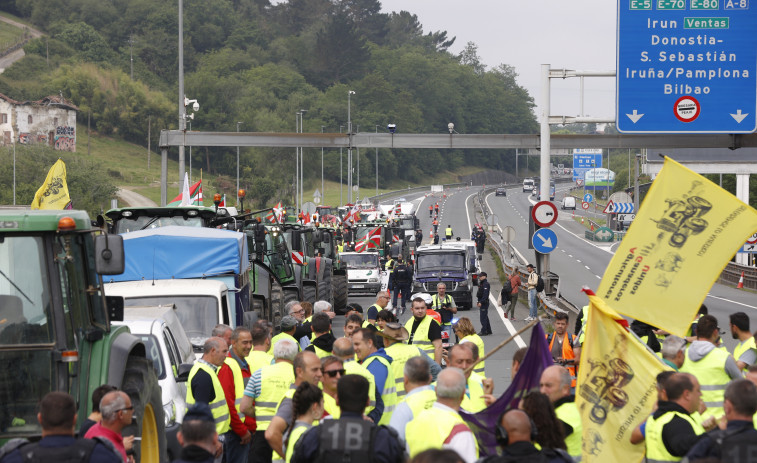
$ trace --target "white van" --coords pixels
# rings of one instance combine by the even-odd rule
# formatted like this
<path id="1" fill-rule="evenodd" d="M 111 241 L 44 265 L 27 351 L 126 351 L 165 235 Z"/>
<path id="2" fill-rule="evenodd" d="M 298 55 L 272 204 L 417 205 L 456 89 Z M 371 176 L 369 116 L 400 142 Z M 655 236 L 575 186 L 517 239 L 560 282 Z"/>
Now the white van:
<path id="1" fill-rule="evenodd" d="M 106 296 L 120 296 L 124 298 L 124 307 L 169 305 L 173 303 L 176 307 L 175 313 L 189 338 L 198 357 L 201 355 L 204 343 L 216 325 L 222 323 L 235 328 L 229 298 L 229 294 L 226 284 L 217 280 L 179 279 L 171 280 L 150 280 L 117 282 L 104 284 L 104 292 Z"/>
<path id="2" fill-rule="evenodd" d="M 568 209 L 576 210 L 576 198 L 572 196 L 565 196 L 562 200 L 561 209 L 565 210 Z"/>
<path id="3" fill-rule="evenodd" d="M 523 182 L 523 192 L 527 192 L 535 190 L 534 189 L 535 183 L 533 179 L 531 178 L 525 178 Z"/>

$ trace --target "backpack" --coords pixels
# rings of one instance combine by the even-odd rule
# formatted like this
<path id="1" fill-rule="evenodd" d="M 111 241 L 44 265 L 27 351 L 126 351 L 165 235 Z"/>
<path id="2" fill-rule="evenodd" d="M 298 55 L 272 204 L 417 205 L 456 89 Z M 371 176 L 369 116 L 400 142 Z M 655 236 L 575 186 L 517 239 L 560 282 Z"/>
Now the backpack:
<path id="1" fill-rule="evenodd" d="M 537 292 L 542 292 L 545 290 L 545 286 L 543 278 L 539 275 L 538 278 L 538 280 L 535 288 Z"/>
<path id="2" fill-rule="evenodd" d="M 506 280 L 503 286 L 502 292 L 506 294 L 508 294 L 512 293 L 512 285 L 509 279 L 507 280 Z"/>

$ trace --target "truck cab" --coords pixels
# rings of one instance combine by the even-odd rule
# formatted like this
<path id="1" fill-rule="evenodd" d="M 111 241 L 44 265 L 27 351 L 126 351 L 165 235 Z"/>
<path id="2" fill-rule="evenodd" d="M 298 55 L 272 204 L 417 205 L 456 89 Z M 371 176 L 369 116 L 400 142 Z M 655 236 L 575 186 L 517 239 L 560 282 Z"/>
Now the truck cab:
<path id="1" fill-rule="evenodd" d="M 476 283 L 474 277 L 478 272 L 475 250 L 475 243 L 469 240 L 435 245 L 422 245 L 415 250 L 414 292 L 432 294 L 436 292 L 436 285 L 440 282 L 446 283 L 447 293 L 453 297 L 457 306 L 463 310 L 470 310 L 473 306 L 473 287 Z"/>
<path id="2" fill-rule="evenodd" d="M 348 289 L 349 294 L 368 294 L 375 295 L 381 288 L 381 274 L 380 257 L 377 252 L 344 252 L 340 254 L 343 263 L 346 264 Z"/>

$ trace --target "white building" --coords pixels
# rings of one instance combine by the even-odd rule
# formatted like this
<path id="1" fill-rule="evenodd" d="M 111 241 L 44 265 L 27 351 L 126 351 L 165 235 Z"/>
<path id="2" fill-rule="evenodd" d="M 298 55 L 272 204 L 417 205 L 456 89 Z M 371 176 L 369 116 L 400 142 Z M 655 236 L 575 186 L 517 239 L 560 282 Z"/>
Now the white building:
<path id="1" fill-rule="evenodd" d="M 57 150 L 76 152 L 76 113 L 78 109 L 73 103 L 60 96 L 49 96 L 37 101 L 16 101 L 1 93 L 0 94 L 0 132 L 2 136 L 0 145 L 9 145 L 13 143 L 27 144 L 40 143 L 45 143 Z"/>

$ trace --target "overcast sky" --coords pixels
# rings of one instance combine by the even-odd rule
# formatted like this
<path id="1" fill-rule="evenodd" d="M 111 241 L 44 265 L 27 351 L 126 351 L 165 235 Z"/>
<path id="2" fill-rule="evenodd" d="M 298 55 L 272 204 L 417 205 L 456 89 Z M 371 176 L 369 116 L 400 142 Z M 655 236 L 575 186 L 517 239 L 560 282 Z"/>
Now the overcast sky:
<path id="1" fill-rule="evenodd" d="M 541 64 L 550 64 L 552 68 L 603 71 L 616 70 L 616 43 L 617 1 L 610 0 L 381 0 L 385 12 L 405 10 L 418 16 L 425 33 L 444 30 L 456 40 L 450 51 L 458 54 L 469 41 L 478 45 L 478 54 L 488 69 L 504 63 L 514 67 L 518 75 L 518 83 L 528 90 L 537 105 L 541 107 Z M 610 77 L 584 79 L 584 114 L 594 117 L 615 117 L 615 79 Z M 553 80 L 551 86 L 551 115 L 577 116 L 580 112 L 579 78 Z"/>

